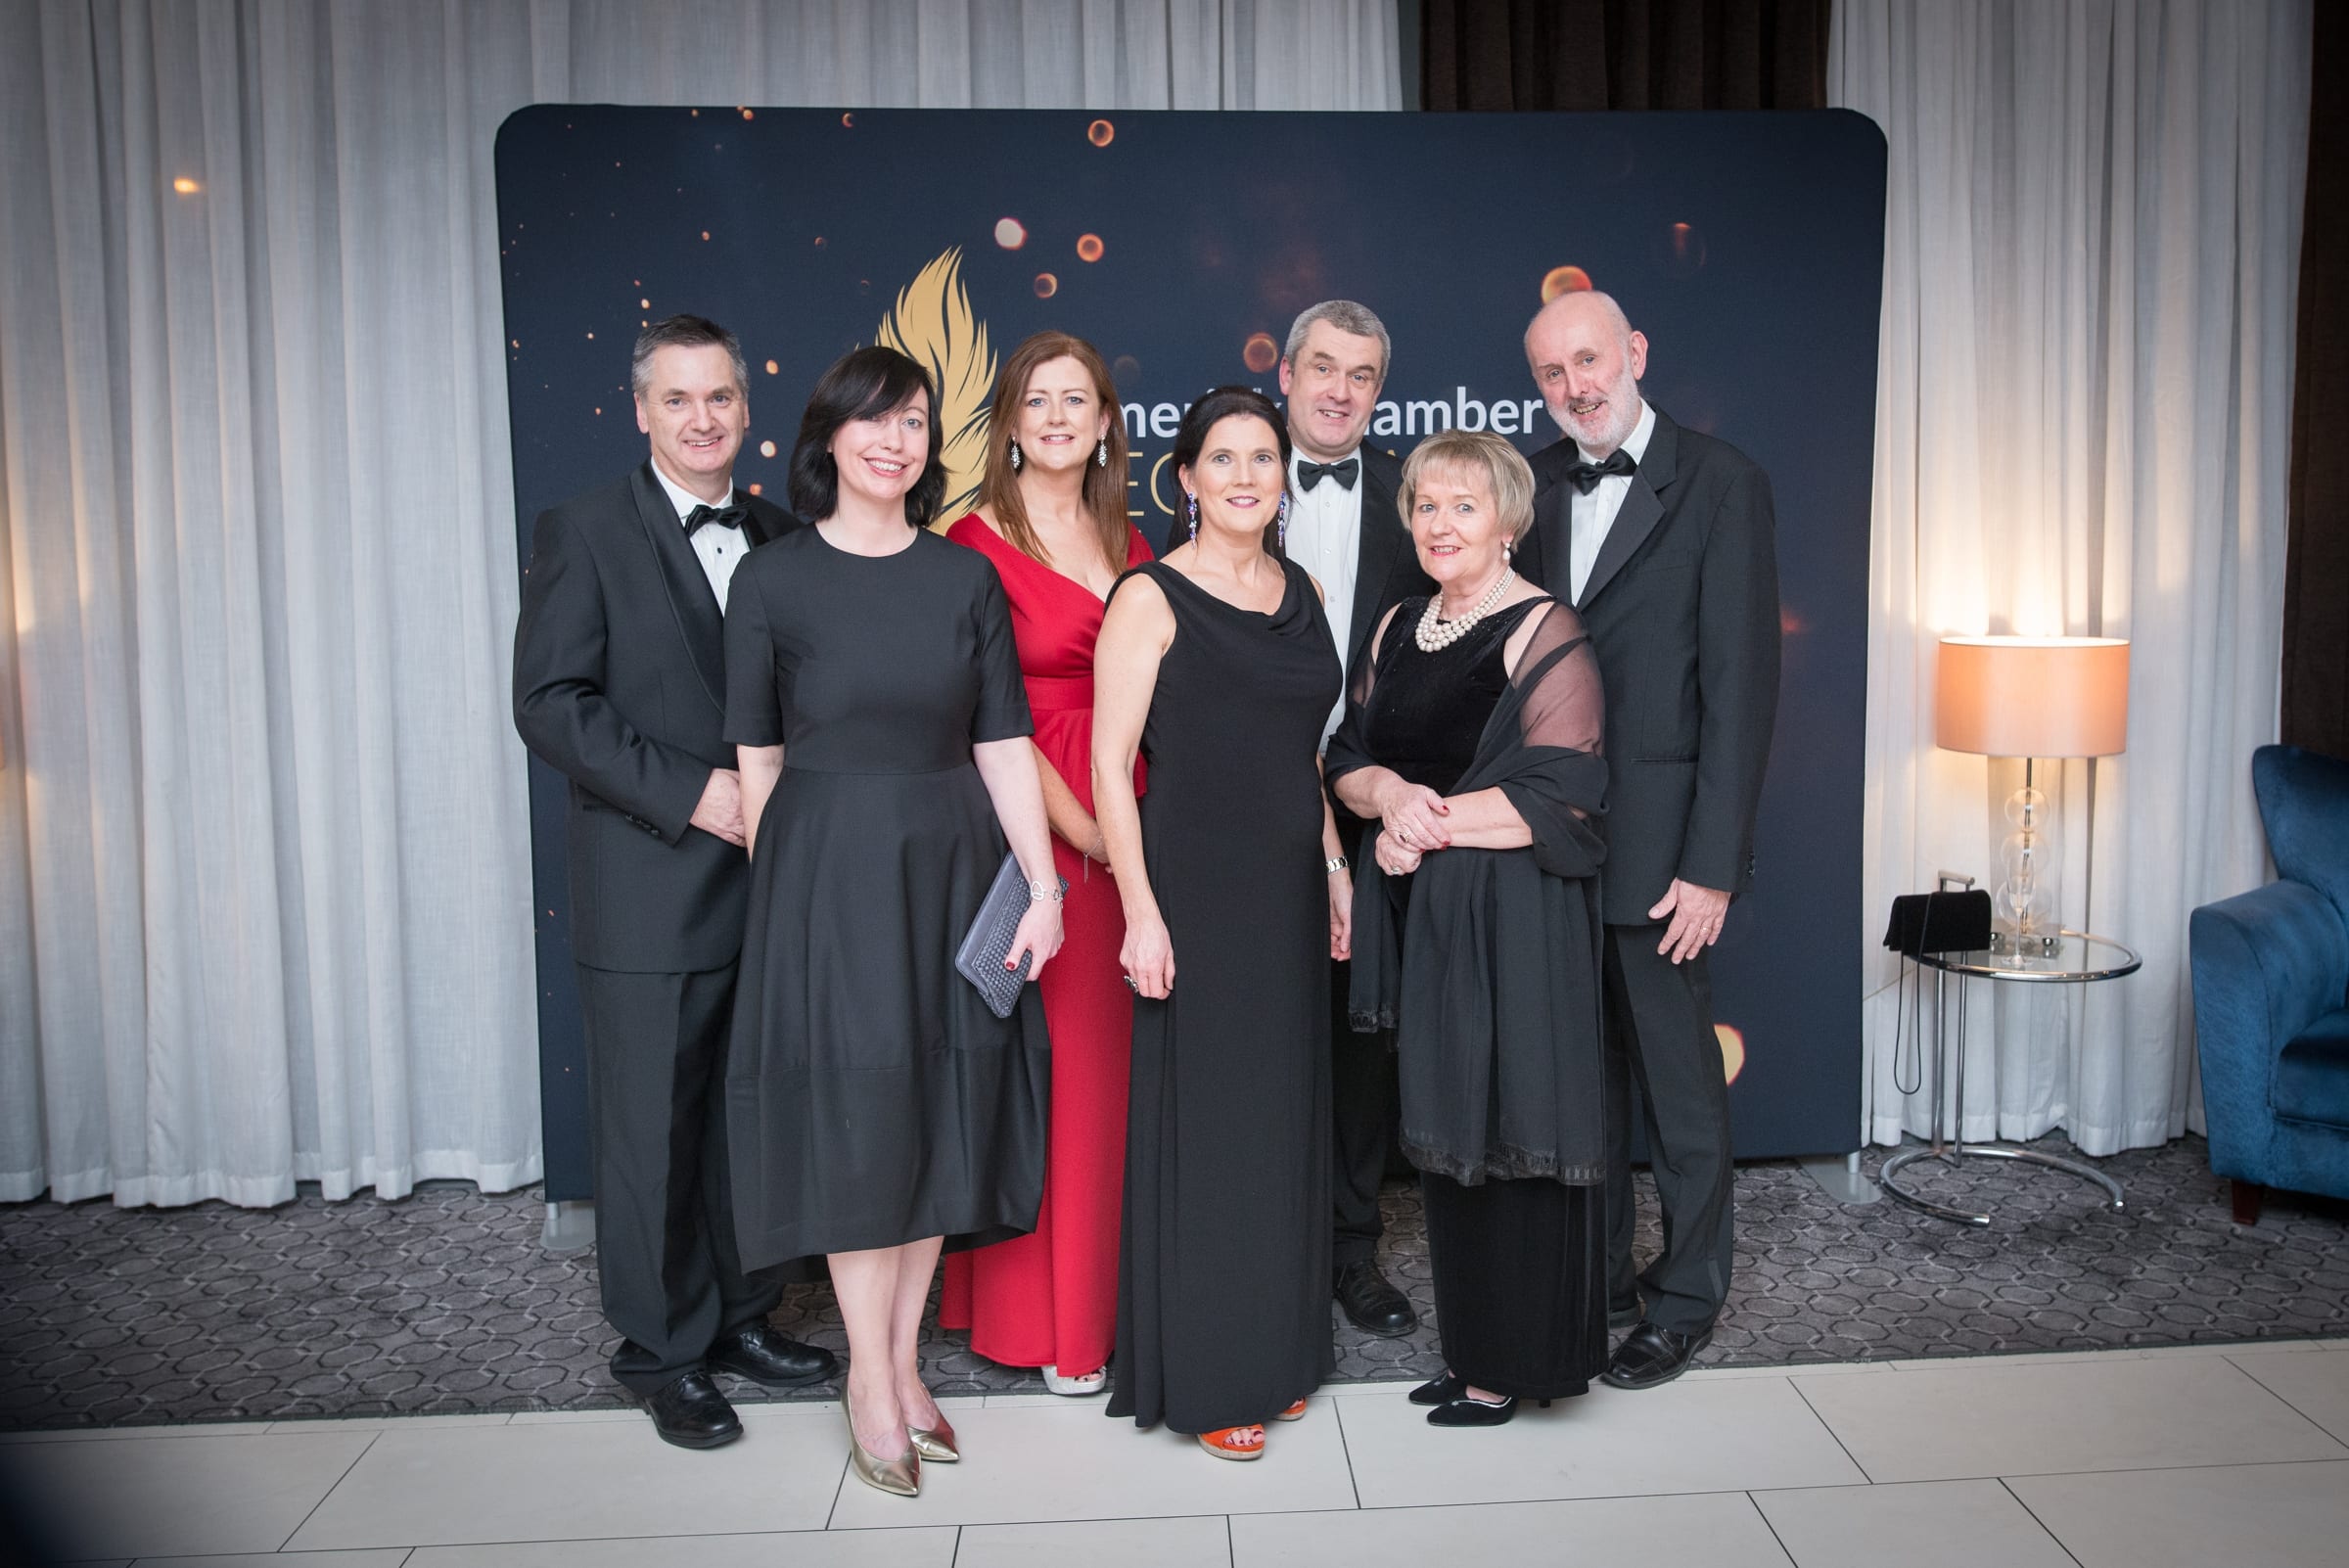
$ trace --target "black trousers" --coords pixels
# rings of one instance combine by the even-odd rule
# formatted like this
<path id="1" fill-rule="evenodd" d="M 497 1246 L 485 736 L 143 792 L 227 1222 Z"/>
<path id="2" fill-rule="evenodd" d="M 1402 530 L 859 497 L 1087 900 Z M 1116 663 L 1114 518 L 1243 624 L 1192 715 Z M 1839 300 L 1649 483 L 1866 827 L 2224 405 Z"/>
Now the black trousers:
<path id="1" fill-rule="evenodd" d="M 1333 1269 L 1374 1258 L 1383 1229 L 1378 1192 L 1395 1140 L 1399 1111 L 1398 1069 L 1390 1033 L 1356 1034 L 1349 1025 L 1347 999 L 1350 966 L 1340 961 L 1332 964 L 1331 1082 L 1333 1124 L 1332 1162 L 1333 1238 Z"/>
<path id="2" fill-rule="evenodd" d="M 698 973 L 645 975 L 578 966 L 584 1018 L 599 1271 L 603 1312 L 623 1339 L 610 1362 L 618 1381 L 641 1396 L 700 1367 L 715 1339 L 764 1320 L 780 1298 L 780 1274 L 745 1275 L 737 1245 L 726 1136 L 723 1085 L 737 966 Z"/>
<path id="3" fill-rule="evenodd" d="M 1733 1262 L 1732 1164 L 1727 1085 L 1712 1014 L 1706 955 L 1676 965 L 1656 951 L 1664 926 L 1607 926 L 1605 932 L 1605 1062 L 1608 1104 L 1608 1269 L 1611 1300 L 1643 1299 L 1647 1316 L 1661 1328 L 1691 1334 L 1711 1326 L 1725 1303 Z M 1629 1088 L 1639 1087 L 1650 1161 L 1662 1210 L 1664 1248 L 1647 1269 L 1635 1275 L 1633 1253 L 1635 1218 L 1630 1174 Z"/>

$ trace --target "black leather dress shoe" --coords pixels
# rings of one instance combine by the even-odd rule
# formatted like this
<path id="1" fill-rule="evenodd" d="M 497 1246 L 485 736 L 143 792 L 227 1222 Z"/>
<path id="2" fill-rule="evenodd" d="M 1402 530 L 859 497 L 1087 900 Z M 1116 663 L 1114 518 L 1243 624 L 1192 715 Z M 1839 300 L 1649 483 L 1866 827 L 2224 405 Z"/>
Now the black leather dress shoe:
<path id="1" fill-rule="evenodd" d="M 1602 1379 L 1611 1386 L 1629 1390 L 1650 1389 L 1675 1379 L 1687 1369 L 1697 1354 L 1711 1342 L 1711 1326 L 1695 1334 L 1679 1333 L 1643 1320 L 1614 1351 Z"/>
<path id="2" fill-rule="evenodd" d="M 757 1324 L 713 1343 L 705 1359 L 710 1365 L 771 1387 L 790 1387 L 819 1380 L 835 1372 L 838 1363 L 832 1352 L 788 1338 L 764 1324 Z"/>
<path id="3" fill-rule="evenodd" d="M 1516 1413 L 1519 1402 L 1516 1397 L 1509 1397 L 1497 1404 L 1489 1404 L 1469 1397 L 1463 1392 L 1460 1396 L 1437 1405 L 1428 1411 L 1427 1424 L 1440 1427 L 1489 1427 L 1508 1423 Z"/>
<path id="4" fill-rule="evenodd" d="M 661 1437 L 669 1444 L 690 1449 L 712 1449 L 730 1443 L 741 1436 L 743 1428 L 733 1408 L 705 1371 L 683 1374 L 645 1398 L 644 1404 Z"/>
<path id="5" fill-rule="evenodd" d="M 1629 1328 L 1639 1322 L 1645 1314 L 1641 1300 L 1636 1294 L 1625 1300 L 1610 1300 L 1607 1311 L 1607 1326 L 1611 1329 Z"/>
<path id="6" fill-rule="evenodd" d="M 1373 1261 L 1365 1259 L 1341 1267 L 1335 1277 L 1334 1294 L 1347 1318 L 1357 1327 L 1375 1336 L 1392 1338 L 1407 1335 L 1417 1326 L 1417 1314 L 1406 1297 L 1381 1274 Z"/>
<path id="7" fill-rule="evenodd" d="M 1438 1406 L 1463 1396 L 1466 1386 L 1456 1373 L 1447 1370 L 1438 1377 L 1410 1391 L 1406 1397 L 1410 1403 L 1422 1406 Z"/>

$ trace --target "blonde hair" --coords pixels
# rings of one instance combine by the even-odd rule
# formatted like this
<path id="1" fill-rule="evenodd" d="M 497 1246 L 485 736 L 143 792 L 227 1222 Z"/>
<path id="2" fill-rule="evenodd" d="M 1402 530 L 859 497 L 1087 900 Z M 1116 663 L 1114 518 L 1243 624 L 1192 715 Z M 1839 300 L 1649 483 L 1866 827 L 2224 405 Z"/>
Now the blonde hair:
<path id="1" fill-rule="evenodd" d="M 1468 470 L 1483 474 L 1510 546 L 1520 541 L 1533 523 L 1534 478 L 1527 462 L 1510 441 L 1493 433 L 1448 430 L 1431 435 L 1416 447 L 1405 462 L 1397 505 L 1406 528 L 1410 523 L 1420 477 L 1431 467 Z"/>

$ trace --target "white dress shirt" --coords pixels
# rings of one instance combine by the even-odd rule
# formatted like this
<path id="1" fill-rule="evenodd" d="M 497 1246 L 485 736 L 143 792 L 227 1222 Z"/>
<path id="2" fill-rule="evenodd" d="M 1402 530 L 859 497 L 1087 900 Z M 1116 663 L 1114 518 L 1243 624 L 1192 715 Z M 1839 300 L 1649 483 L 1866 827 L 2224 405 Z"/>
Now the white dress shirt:
<path id="1" fill-rule="evenodd" d="M 1570 576 L 1571 602 L 1579 606 L 1594 564 L 1631 484 L 1631 476 L 1604 476 L 1588 495 L 1577 492 L 1571 498 Z M 1636 462 L 1642 461 L 1656 423 L 1655 410 L 1642 400 L 1640 416 L 1621 447 Z M 1578 452 L 1584 461 L 1595 463 L 1602 460 L 1577 442 Z"/>
<path id="2" fill-rule="evenodd" d="M 702 567 L 722 615 L 726 607 L 731 576 L 750 544 L 745 531 L 707 525 L 689 535 L 689 543 Z M 709 504 L 671 482 L 655 461 L 654 474 L 675 509 L 680 528 L 695 506 Z M 730 484 L 725 499 L 715 504 L 720 507 L 736 504 L 737 498 Z"/>
<path id="3" fill-rule="evenodd" d="M 1323 589 L 1323 609 L 1342 665 L 1351 645 L 1351 618 L 1359 562 L 1362 505 L 1366 477 L 1360 472 L 1359 447 L 1345 456 L 1358 460 L 1357 484 L 1350 489 L 1326 476 L 1309 492 L 1299 484 L 1295 464 L 1310 460 L 1301 450 L 1294 453 L 1289 479 L 1291 502 L 1286 547 L 1288 556 L 1311 573 Z M 1344 715 L 1344 691 L 1325 723 L 1321 739 L 1323 748 Z"/>

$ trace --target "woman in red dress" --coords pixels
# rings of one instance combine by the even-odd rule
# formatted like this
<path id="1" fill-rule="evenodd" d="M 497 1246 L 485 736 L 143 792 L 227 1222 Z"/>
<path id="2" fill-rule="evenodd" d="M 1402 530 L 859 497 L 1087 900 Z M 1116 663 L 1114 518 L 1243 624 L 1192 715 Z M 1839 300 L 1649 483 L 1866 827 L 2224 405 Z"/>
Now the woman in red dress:
<path id="1" fill-rule="evenodd" d="M 1127 519 L 1127 450 L 1119 400 L 1106 366 L 1092 346 L 1071 335 L 1044 331 L 1020 343 L 1003 367 L 992 403 L 990 455 L 979 509 L 953 523 L 946 535 L 993 562 L 1010 602 L 1059 873 L 1066 879 L 1065 946 L 1037 981 L 1053 1046 L 1045 1192 L 1033 1233 L 946 1259 L 940 1323 L 970 1330 L 972 1349 L 1000 1364 L 1038 1367 L 1055 1394 L 1101 1393 L 1114 1339 L 1132 1004 L 1119 962 L 1124 917 L 1091 804 L 1092 657 L 1108 591 L 1121 573 L 1151 558 L 1150 548 Z"/>

